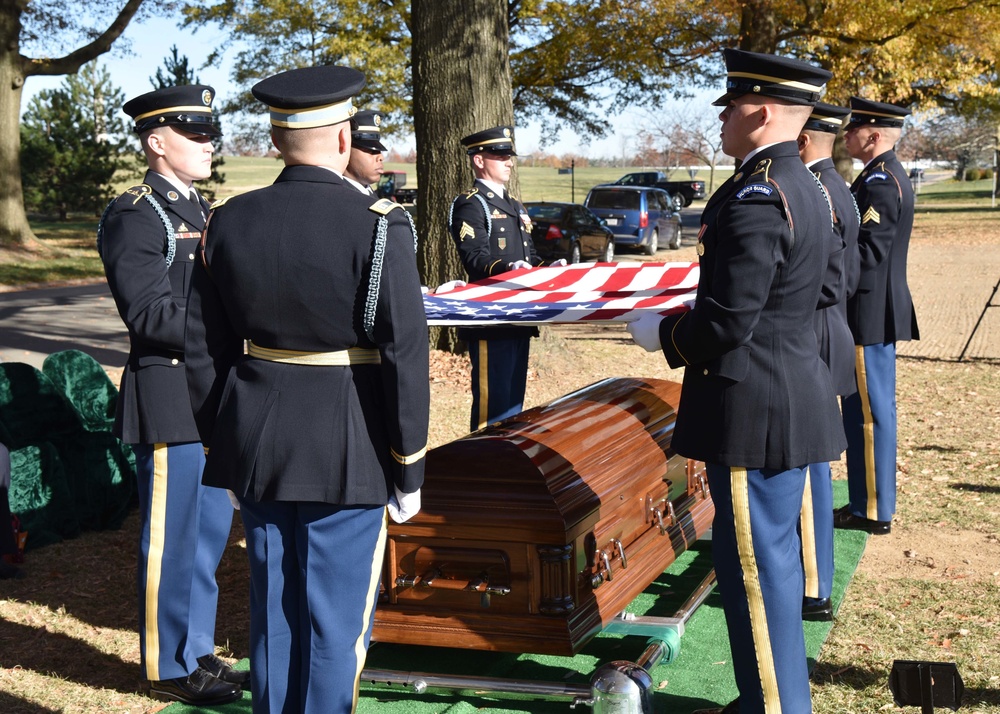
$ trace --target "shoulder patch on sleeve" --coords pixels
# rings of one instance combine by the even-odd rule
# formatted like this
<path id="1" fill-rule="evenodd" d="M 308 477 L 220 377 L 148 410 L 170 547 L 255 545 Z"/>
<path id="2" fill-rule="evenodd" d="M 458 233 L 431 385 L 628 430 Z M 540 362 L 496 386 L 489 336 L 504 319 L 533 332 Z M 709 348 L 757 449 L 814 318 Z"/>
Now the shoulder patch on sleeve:
<path id="1" fill-rule="evenodd" d="M 760 194 L 766 196 L 772 195 L 773 189 L 768 185 L 764 184 L 754 183 L 745 186 L 737 192 L 736 197 L 738 201 L 748 196 L 754 194 Z"/>
<path id="2" fill-rule="evenodd" d="M 387 215 L 392 210 L 396 208 L 402 208 L 402 205 L 394 202 L 386 198 L 382 198 L 369 206 L 368 209 L 381 215 Z"/>
<path id="3" fill-rule="evenodd" d="M 210 210 L 214 210 L 226 204 L 234 196 L 227 196 L 227 197 L 215 201 L 210 205 Z"/>
<path id="4" fill-rule="evenodd" d="M 873 171 L 864 179 L 864 183 L 868 184 L 874 181 L 889 181 L 889 174 L 883 171 Z"/>
<path id="5" fill-rule="evenodd" d="M 138 185 L 128 188 L 119 198 L 119 200 L 125 199 L 130 200 L 134 204 L 140 200 L 144 196 L 153 194 L 151 187 L 144 183 Z"/>

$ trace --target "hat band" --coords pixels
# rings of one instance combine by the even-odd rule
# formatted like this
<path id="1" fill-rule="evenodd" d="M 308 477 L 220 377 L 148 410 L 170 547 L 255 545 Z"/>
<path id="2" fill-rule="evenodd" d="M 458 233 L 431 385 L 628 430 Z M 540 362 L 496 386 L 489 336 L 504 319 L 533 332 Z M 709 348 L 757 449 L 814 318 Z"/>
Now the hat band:
<path id="1" fill-rule="evenodd" d="M 275 126 L 293 129 L 312 128 L 340 123 L 347 120 L 356 113 L 356 109 L 349 98 L 340 102 L 322 106 L 302 109 L 283 109 L 276 107 L 269 107 L 270 115 L 270 123 Z"/>
<path id="2" fill-rule="evenodd" d="M 161 108 L 154 111 L 144 113 L 135 117 L 133 121 L 137 123 L 146 118 L 172 113 L 180 113 L 189 112 L 202 113 L 211 116 L 211 108 L 204 106 L 176 106 L 172 107 Z"/>
<path id="3" fill-rule="evenodd" d="M 836 133 L 842 128 L 842 117 L 832 117 L 813 114 L 806 123 L 805 128 Z"/>
<path id="4" fill-rule="evenodd" d="M 357 129 L 353 133 L 372 133 L 378 135 L 380 132 L 380 127 L 373 125 L 369 125 L 361 126 L 359 125 Z"/>
<path id="5" fill-rule="evenodd" d="M 469 148 L 473 150 L 479 149 L 487 146 L 499 144 L 513 144 L 512 138 L 508 137 L 492 139 L 475 142 L 469 145 Z"/>
<path id="6" fill-rule="evenodd" d="M 750 80 L 759 80 L 774 85 L 779 85 L 786 88 L 800 90 L 808 92 L 819 93 L 821 92 L 823 85 L 816 85 L 770 76 L 751 73 L 737 72 L 731 72 L 727 75 L 730 79 L 735 78 L 742 78 Z"/>

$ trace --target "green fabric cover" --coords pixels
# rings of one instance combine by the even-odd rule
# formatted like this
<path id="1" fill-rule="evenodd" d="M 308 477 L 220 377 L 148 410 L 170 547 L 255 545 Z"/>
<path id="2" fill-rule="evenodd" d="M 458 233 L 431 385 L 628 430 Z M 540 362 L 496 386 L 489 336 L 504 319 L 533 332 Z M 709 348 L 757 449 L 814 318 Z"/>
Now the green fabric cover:
<path id="1" fill-rule="evenodd" d="M 79 350 L 66 350 L 46 356 L 42 366 L 42 371 L 67 399 L 81 420 L 85 429 L 92 432 L 110 432 L 113 428 L 118 391 L 100 364 L 91 356 Z"/>
<path id="2" fill-rule="evenodd" d="M 71 402 L 44 373 L 25 363 L 0 363 L 0 424 L 5 442 L 12 452 L 11 511 L 19 516 L 29 532 L 27 547 L 32 548 L 77 534 L 81 528 L 97 530 L 120 527 L 135 496 L 134 458 L 108 430 L 89 430 Z M 100 394 L 108 380 L 106 374 L 95 375 L 89 365 L 83 365 L 82 374 L 69 375 L 66 380 L 77 385 L 74 390 L 77 395 L 89 392 Z"/>

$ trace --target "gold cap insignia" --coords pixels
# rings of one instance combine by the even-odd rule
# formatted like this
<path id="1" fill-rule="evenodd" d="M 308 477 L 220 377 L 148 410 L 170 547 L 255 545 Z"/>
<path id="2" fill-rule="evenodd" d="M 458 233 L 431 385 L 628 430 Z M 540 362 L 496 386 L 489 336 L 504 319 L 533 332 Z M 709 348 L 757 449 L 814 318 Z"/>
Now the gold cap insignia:
<path id="1" fill-rule="evenodd" d="M 379 127 L 381 123 L 381 117 L 378 113 L 373 116 L 373 121 L 376 127 Z"/>
<path id="2" fill-rule="evenodd" d="M 211 106 L 212 97 L 212 93 L 208 90 L 204 90 L 202 94 L 202 99 L 203 103 L 207 106 Z"/>

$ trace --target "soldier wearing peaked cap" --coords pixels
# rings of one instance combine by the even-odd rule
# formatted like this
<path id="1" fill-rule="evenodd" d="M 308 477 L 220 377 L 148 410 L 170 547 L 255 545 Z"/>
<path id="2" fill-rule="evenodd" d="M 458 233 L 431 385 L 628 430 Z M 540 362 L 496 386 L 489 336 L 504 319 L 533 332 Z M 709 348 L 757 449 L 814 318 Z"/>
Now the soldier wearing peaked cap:
<path id="1" fill-rule="evenodd" d="M 399 205 L 362 194 L 342 177 L 350 157 L 352 98 L 366 84 L 363 73 L 344 67 L 311 67 L 278 74 L 253 86 L 253 95 L 269 106 L 273 141 L 287 164 L 273 185 L 216 204 L 191 286 L 186 337 L 189 389 L 198 427 L 208 451 L 204 482 L 233 491 L 241 506 L 250 563 L 250 650 L 254 712 L 351 712 L 357 704 L 358 683 L 371 633 L 386 535 L 386 516 L 402 522 L 419 510 L 427 437 L 429 398 L 427 330 L 415 257 L 416 237 L 409 215 Z"/>
<path id="2" fill-rule="evenodd" d="M 382 117 L 380 112 L 369 110 L 363 110 L 355 113 L 350 119 L 352 144 L 349 162 L 343 176 L 353 185 L 366 195 L 375 195 L 370 185 L 378 183 L 383 173 L 383 152 L 387 150 L 380 140 Z"/>
<path id="3" fill-rule="evenodd" d="M 98 245 L 111 291 L 130 338 L 130 354 L 123 372 L 114 428 L 117 436 L 135 451 L 141 519 L 138 570 L 138 602 L 141 664 L 153 695 L 198 706 L 222 703 L 240 698 L 247 674 L 235 671 L 214 654 L 218 590 L 214 575 L 229 538 L 233 509 L 224 490 L 201 485 L 204 453 L 186 394 L 184 336 L 185 305 L 197 246 L 209 207 L 193 188 L 193 182 L 210 177 L 213 151 L 211 139 L 221 134 L 212 120 L 213 88 L 200 85 L 185 85 L 153 91 L 131 99 L 122 107 L 134 122 L 149 168 L 142 184 L 131 187 L 107 208 L 98 229 Z"/>
<path id="4" fill-rule="evenodd" d="M 797 531 L 807 464 L 838 458 L 845 444 L 829 369 L 821 362 L 812 325 L 830 252 L 832 211 L 821 185 L 798 156 L 796 140 L 831 73 L 798 60 L 726 49 L 727 91 L 719 100 L 723 151 L 742 161 L 741 168 L 714 193 L 703 210 L 698 247 L 701 271 L 696 299 L 690 311 L 664 318 L 650 314 L 628 325 L 634 340 L 648 350 L 662 349 L 670 366 L 686 368 L 672 446 L 681 455 L 705 461 L 716 511 L 712 539 L 713 556 L 726 619 L 739 698 L 715 713 L 811 712 L 808 672 L 802 627 L 803 575 Z"/>
<path id="5" fill-rule="evenodd" d="M 859 279 L 860 261 L 857 246 L 859 215 L 854 199 L 845 181 L 837 172 L 832 157 L 834 142 L 851 110 L 847 108 L 818 102 L 798 138 L 799 153 L 806 166 L 818 177 L 834 208 L 834 225 L 822 293 L 829 306 L 815 311 L 814 326 L 822 359 L 829 367 L 836 392 L 843 397 L 856 392 L 853 338 L 847 322 L 846 300 L 854 294 Z M 830 463 L 822 462 L 809 464 L 800 525 L 805 582 L 804 619 L 831 620 L 833 612 L 831 598 L 834 563 L 833 554 L 833 498 Z"/>
<path id="6" fill-rule="evenodd" d="M 916 317 L 906 278 L 907 252 L 914 214 L 914 193 L 894 150 L 909 111 L 903 107 L 851 97 L 851 119 L 844 138 L 849 155 L 866 163 L 851 187 L 861 214 L 859 239 L 860 277 L 857 291 L 848 301 L 848 319 L 856 347 L 857 394 L 844 400 L 844 424 L 848 440 L 847 458 L 849 503 L 834 514 L 835 527 L 865 530 L 874 534 L 889 534 L 895 509 L 896 437 L 895 378 L 896 342 L 920 338 Z"/>
<path id="7" fill-rule="evenodd" d="M 505 189 L 516 156 L 512 126 L 497 126 L 468 135 L 460 141 L 470 158 L 475 177 L 474 188 L 454 198 L 449 215 L 449 229 L 470 281 L 477 281 L 516 269 L 537 267 L 545 263 L 537 256 L 531 237 L 531 221 L 523 204 Z M 539 335 L 536 327 L 499 326 L 486 328 L 464 328 L 459 330 L 458 337 L 467 341 L 472 369 L 472 403 L 470 427 L 473 431 L 522 411 L 526 385 L 530 338 Z M 566 264 L 564 259 L 553 264 Z"/>

